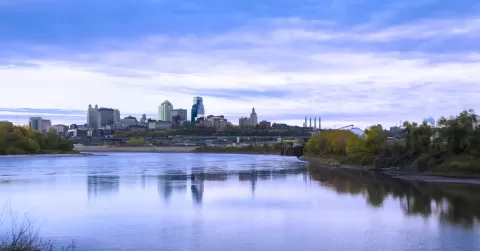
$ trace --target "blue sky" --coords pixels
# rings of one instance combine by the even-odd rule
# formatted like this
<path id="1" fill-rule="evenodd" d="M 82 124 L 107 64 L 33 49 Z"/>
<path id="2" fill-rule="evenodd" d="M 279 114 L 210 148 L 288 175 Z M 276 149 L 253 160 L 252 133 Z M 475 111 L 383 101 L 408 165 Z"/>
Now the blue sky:
<path id="1" fill-rule="evenodd" d="M 339 0 L 320 1 L 302 0 L 185 1 L 181 0 L 2 0 L 0 6 L 0 119 L 24 123 L 29 116 L 38 115 L 52 119 L 54 123 L 84 123 L 88 104 L 118 108 L 124 116 L 146 114 L 155 118 L 157 106 L 167 99 L 177 108 L 191 108 L 193 95 L 203 96 L 207 114 L 223 114 L 234 122 L 249 113 L 254 105 L 260 119 L 301 125 L 305 116 L 322 116 L 322 125 L 328 126 L 353 124 L 360 127 L 380 123 L 389 126 L 405 120 L 421 120 L 425 117 L 455 114 L 466 108 L 479 109 L 480 76 L 480 3 L 475 0 L 419 0 L 415 1 Z"/>

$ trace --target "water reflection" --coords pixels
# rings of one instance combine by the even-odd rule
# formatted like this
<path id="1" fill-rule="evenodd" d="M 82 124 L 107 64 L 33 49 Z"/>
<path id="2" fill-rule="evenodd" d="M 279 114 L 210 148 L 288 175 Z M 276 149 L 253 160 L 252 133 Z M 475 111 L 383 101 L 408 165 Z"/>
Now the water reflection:
<path id="1" fill-rule="evenodd" d="M 87 177 L 87 181 L 88 197 L 96 197 L 99 195 L 105 195 L 117 193 L 119 192 L 120 182 L 120 176 L 116 175 L 105 176 L 89 175 Z"/>
<path id="2" fill-rule="evenodd" d="M 399 201 L 399 206 L 406 215 L 419 215 L 425 217 L 437 216 L 441 223 L 455 224 L 470 228 L 478 224 L 480 217 L 480 194 L 477 193 L 479 185 L 444 183 L 432 183 L 408 181 L 391 178 L 373 173 L 347 169 L 338 169 L 322 168 L 311 166 L 309 168 L 309 175 L 312 180 L 318 181 L 320 185 L 334 190 L 340 194 L 348 194 L 356 196 L 364 196 L 369 206 L 376 207 L 382 207 L 384 202 L 388 198 L 393 198 Z"/>
<path id="3" fill-rule="evenodd" d="M 291 169 L 253 170 L 245 171 L 210 170 L 209 170 L 198 167 L 192 168 L 190 175 L 184 171 L 170 171 L 161 175 L 155 176 L 158 182 L 158 194 L 167 203 L 170 201 L 174 193 L 185 193 L 189 185 L 193 203 L 197 205 L 202 205 L 203 197 L 205 186 L 205 182 L 226 182 L 229 180 L 237 180 L 241 182 L 251 182 L 251 187 L 252 195 L 254 195 L 258 180 L 286 179 L 288 175 L 295 175 L 302 174 L 307 178 L 307 167 L 300 168 L 296 167 Z M 142 174 L 141 178 L 142 186 L 144 186 L 147 175 Z M 306 178 L 304 180 L 306 183 Z"/>

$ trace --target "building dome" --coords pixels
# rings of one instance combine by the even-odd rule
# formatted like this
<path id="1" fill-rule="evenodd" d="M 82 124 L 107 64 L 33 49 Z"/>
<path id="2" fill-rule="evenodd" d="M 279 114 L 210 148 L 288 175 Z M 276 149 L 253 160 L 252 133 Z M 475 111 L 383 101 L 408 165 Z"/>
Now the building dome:
<path id="1" fill-rule="evenodd" d="M 160 105 L 163 106 L 167 106 L 165 105 L 172 106 L 172 103 L 167 100 L 166 100 Z"/>

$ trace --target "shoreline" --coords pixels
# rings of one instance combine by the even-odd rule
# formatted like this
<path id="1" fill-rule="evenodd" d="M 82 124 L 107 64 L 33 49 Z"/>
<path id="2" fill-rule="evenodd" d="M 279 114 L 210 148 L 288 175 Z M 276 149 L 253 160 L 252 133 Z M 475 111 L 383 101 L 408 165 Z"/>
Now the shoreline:
<path id="1" fill-rule="evenodd" d="M 74 153 L 56 154 L 27 154 L 9 155 L 0 155 L 0 158 L 5 158 L 24 157 L 81 157 L 92 156 L 96 156 L 96 155 L 89 153 L 84 152 L 80 152 L 78 153 Z"/>
<path id="2" fill-rule="evenodd" d="M 186 153 L 195 152 L 193 151 L 199 147 L 196 146 L 119 146 L 115 147 L 99 146 L 83 146 L 81 147 L 75 147 L 74 150 L 81 152 L 133 152 L 147 152 L 170 153 Z"/>
<path id="3" fill-rule="evenodd" d="M 435 183 L 446 183 L 469 184 L 480 185 L 480 177 L 476 176 L 472 177 L 464 176 L 466 177 L 461 177 L 453 175 L 438 173 L 440 174 L 432 173 L 418 173 L 412 172 L 393 169 L 385 169 L 381 171 L 374 171 L 368 168 L 361 166 L 356 165 L 334 164 L 322 161 L 313 157 L 303 156 L 298 159 L 305 161 L 309 163 L 313 163 L 322 166 L 319 168 L 331 168 L 350 169 L 373 173 L 387 176 L 394 179 L 399 179 L 409 181 L 415 181 Z"/>

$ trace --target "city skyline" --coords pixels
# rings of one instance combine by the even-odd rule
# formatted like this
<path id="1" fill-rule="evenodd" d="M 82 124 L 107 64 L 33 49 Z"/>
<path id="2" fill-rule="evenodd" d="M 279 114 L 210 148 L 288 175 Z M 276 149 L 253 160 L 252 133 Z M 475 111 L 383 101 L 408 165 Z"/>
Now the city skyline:
<path id="1" fill-rule="evenodd" d="M 87 124 L 87 109 L 83 110 L 69 110 L 67 114 L 63 109 L 39 109 L 23 108 L 16 111 L 10 109 L 0 108 L 0 121 L 9 121 L 16 125 L 28 125 L 28 122 L 31 117 L 41 117 L 52 121 L 52 124 L 61 124 L 65 125 L 76 124 L 80 125 Z M 275 119 L 275 117 L 259 114 L 258 123 L 262 121 L 268 121 L 272 123 L 286 124 L 294 126 L 303 126 L 305 121 L 305 116 L 313 118 L 321 116 L 322 118 L 322 128 L 336 128 L 352 124 L 348 121 L 334 120 L 335 119 L 328 115 L 324 116 L 317 114 L 304 115 L 300 114 L 296 117 L 303 119 L 287 120 Z M 120 111 L 122 119 L 129 116 L 133 116 L 139 121 L 144 113 L 147 118 L 157 120 L 158 116 L 158 105 L 156 111 L 148 113 L 137 112 L 131 113 Z M 232 116 L 224 115 L 232 124 L 239 125 L 239 119 L 243 117 L 249 118 L 252 107 L 246 111 Z M 373 119 L 370 121 L 354 124 L 355 126 L 363 129 L 374 124 L 378 124 Z M 401 121 L 397 121 L 396 123 L 388 124 L 383 127 L 397 126 L 401 124 Z M 188 119 L 190 119 L 190 113 L 191 109 L 186 109 Z M 99 105 L 99 108 L 112 108 L 109 106 Z M 224 114 L 208 114 L 205 116 L 212 115 L 218 116 Z M 422 122 L 426 118 L 422 118 L 416 122 Z"/>
<path id="2" fill-rule="evenodd" d="M 389 1 L 369 0 L 355 3 L 349 0 L 314 2 L 305 0 L 293 1 L 246 0 L 240 3 L 138 0 L 134 2 L 123 0 L 114 1 L 4 0 L 0 5 L 0 23 L 10 24 L 1 26 L 0 76 L 2 93 L 8 93 L 0 98 L 0 119 L 14 122 L 27 123 L 26 117 L 40 116 L 62 122 L 76 120 L 86 104 L 102 103 L 137 117 L 144 113 L 152 117 L 156 114 L 158 105 L 165 100 L 170 100 L 175 106 L 190 109 L 192 96 L 203 96 L 207 114 L 223 114 L 234 122 L 255 106 L 261 119 L 302 126 L 305 117 L 323 116 L 322 125 L 328 126 L 353 124 L 362 127 L 379 123 L 387 127 L 402 121 L 421 121 L 425 117 L 449 116 L 469 108 L 480 110 L 477 94 L 480 90 L 480 67 L 479 22 L 480 2 L 471 0 L 461 0 L 455 4 L 445 1 Z M 29 108 L 29 116 L 19 108 Z M 56 117 L 48 116 L 49 112 L 54 111 Z"/>

